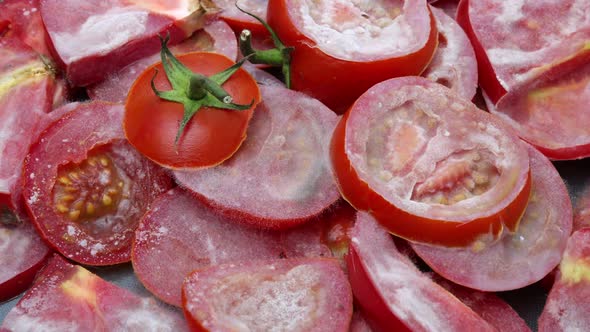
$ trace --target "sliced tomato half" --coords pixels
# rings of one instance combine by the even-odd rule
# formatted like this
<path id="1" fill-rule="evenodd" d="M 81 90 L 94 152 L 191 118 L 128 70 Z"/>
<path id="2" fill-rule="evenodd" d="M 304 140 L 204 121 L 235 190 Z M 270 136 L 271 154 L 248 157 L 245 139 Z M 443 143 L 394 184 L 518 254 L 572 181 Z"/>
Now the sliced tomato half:
<path id="1" fill-rule="evenodd" d="M 180 313 L 157 303 L 153 298 L 143 298 L 110 283 L 93 274 L 81 266 L 72 265 L 59 255 L 54 255 L 37 278 L 34 285 L 8 314 L 3 322 L 1 327 L 2 331 L 151 331 L 174 332 L 187 330 L 187 325 Z"/>
<path id="2" fill-rule="evenodd" d="M 290 331 L 348 331 L 352 313 L 352 296 L 349 284 L 337 261 L 333 259 L 309 258 L 305 259 L 288 259 L 265 261 L 253 261 L 213 267 L 193 272 L 184 280 L 182 294 L 185 316 L 194 331 L 229 331 L 240 330 L 263 331 L 277 330 Z"/>
<path id="3" fill-rule="evenodd" d="M 415 251 L 432 269 L 453 282 L 475 289 L 486 291 L 503 291 L 521 288 L 541 280 L 558 265 L 564 252 L 567 240 L 572 230 L 572 205 L 565 185 L 559 174 L 548 159 L 535 149 L 529 146 L 529 151 L 532 179 L 532 189 L 530 199 L 517 231 L 507 235 L 497 242 L 486 246 L 474 246 L 466 248 L 450 248 L 417 244 L 411 244 Z"/>
<path id="4" fill-rule="evenodd" d="M 376 85 L 360 97 L 340 121 L 333 135 L 331 149 L 332 163 L 340 189 L 345 199 L 358 209 L 368 211 L 392 233 L 410 240 L 452 246 L 461 246 L 478 242 L 487 243 L 500 236 L 505 227 L 514 232 L 527 204 L 530 192 L 530 174 L 528 153 L 524 144 L 500 122 L 443 86 L 420 77 L 408 77 L 389 80 Z"/>
<path id="5" fill-rule="evenodd" d="M 194 171 L 176 171 L 174 174 L 180 185 L 194 193 L 197 197 L 223 214 L 240 222 L 263 228 L 276 229 L 284 229 L 304 223 L 322 212 L 339 199 L 339 194 L 330 170 L 328 145 L 331 133 L 337 122 L 337 116 L 318 101 L 303 94 L 281 87 L 261 86 L 263 102 L 257 107 L 247 133 L 248 137 L 241 148 L 230 159 L 214 168 Z"/>
<path id="6" fill-rule="evenodd" d="M 84 264 L 95 265 L 108 265 L 129 261 L 133 236 L 140 218 L 154 198 L 171 187 L 171 180 L 166 171 L 143 157 L 126 142 L 122 128 L 123 106 L 109 103 L 92 102 L 80 104 L 44 131 L 37 142 L 32 147 L 25 161 L 23 195 L 32 220 L 43 238 L 54 248 L 68 258 Z"/>
<path id="7" fill-rule="evenodd" d="M 431 60 L 437 46 L 437 31 L 434 18 L 430 13 L 425 0 L 395 1 L 384 0 L 365 2 L 358 7 L 355 1 L 343 0 L 334 1 L 278 0 L 269 2 L 267 16 L 268 22 L 286 46 L 296 47 L 291 55 L 291 76 L 292 88 L 317 98 L 337 113 L 342 113 L 353 103 L 356 98 L 373 85 L 388 78 L 420 74 Z"/>

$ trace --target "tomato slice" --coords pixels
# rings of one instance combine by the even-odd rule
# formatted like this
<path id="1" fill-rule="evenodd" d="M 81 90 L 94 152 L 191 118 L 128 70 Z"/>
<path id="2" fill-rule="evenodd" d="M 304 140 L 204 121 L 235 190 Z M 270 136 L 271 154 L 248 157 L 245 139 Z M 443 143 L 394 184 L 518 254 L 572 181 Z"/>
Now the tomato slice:
<path id="1" fill-rule="evenodd" d="M 584 0 L 542 1 L 528 0 L 515 3 L 502 0 L 465 0 L 460 3 L 457 14 L 457 19 L 472 41 L 478 60 L 481 86 L 494 104 L 508 91 L 535 73 L 537 69 L 578 52 L 586 47 L 590 34 L 590 24 L 583 13 L 587 13 L 590 8 L 590 3 Z"/>
<path id="2" fill-rule="evenodd" d="M 337 121 L 336 115 L 318 101 L 301 93 L 279 87 L 263 86 L 261 89 L 263 102 L 256 110 L 244 145 L 233 157 L 217 167 L 199 171 L 179 171 L 174 173 L 178 182 L 221 213 L 240 222 L 264 228 L 283 229 L 304 223 L 322 212 L 339 199 L 339 194 L 330 171 L 328 145 L 331 133 Z"/>
<path id="3" fill-rule="evenodd" d="M 373 85 L 388 78 L 420 74 L 429 63 L 435 51 L 437 43 L 437 31 L 435 22 L 428 9 L 426 2 L 422 0 L 396 1 L 373 1 L 357 6 L 354 1 L 341 0 L 337 1 L 278 0 L 269 2 L 267 16 L 268 22 L 285 45 L 296 47 L 291 56 L 291 70 L 292 88 L 317 98 L 337 113 L 342 113 L 353 103 L 356 98 Z"/>
<path id="4" fill-rule="evenodd" d="M 269 331 L 274 329 L 289 331 L 347 331 L 349 326 L 352 313 L 352 296 L 349 283 L 335 259 L 308 258 L 242 262 L 237 264 L 223 265 L 196 271 L 189 275 L 185 280 L 182 293 L 185 316 L 194 330 L 202 331 L 217 330 L 231 331 L 240 329 L 247 330 Z"/>
<path id="5" fill-rule="evenodd" d="M 284 257 L 307 257 L 330 256 L 330 249 L 321 243 L 321 227 L 311 225 L 284 232 L 266 232 L 234 223 L 214 213 L 205 207 L 183 190 L 176 188 L 161 196 L 153 203 L 152 208 L 143 218 L 138 227 L 132 251 L 132 261 L 135 272 L 144 286 L 163 301 L 177 306 L 181 306 L 181 287 L 183 279 L 193 270 L 205 268 L 214 265 L 259 259 L 276 259 Z"/>
<path id="6" fill-rule="evenodd" d="M 51 53 L 49 49 L 48 40 L 48 35 L 43 23 L 39 10 L 40 0 L 30 0 L 26 1 L 16 0 L 5 0 L 0 3 L 0 21 L 5 20 L 6 23 L 10 23 L 10 30 L 22 41 L 36 52 L 50 58 Z M 0 35 L 2 35 L 2 28 L 0 28 Z"/>
<path id="7" fill-rule="evenodd" d="M 115 104 L 93 102 L 81 104 L 49 127 L 32 147 L 25 161 L 23 195 L 33 222 L 42 236 L 54 248 L 68 258 L 84 264 L 95 265 L 110 265 L 130 260 L 131 242 L 140 218 L 154 198 L 171 187 L 171 179 L 164 170 L 144 158 L 125 141 L 121 124 L 123 116 L 123 107 Z"/>
<path id="8" fill-rule="evenodd" d="M 0 247 L 2 250 L 0 253 L 0 282 L 0 303 L 17 295 L 22 292 L 30 286 L 36 274 L 43 266 L 45 262 L 49 257 L 51 252 L 35 231 L 29 220 L 25 219 L 21 220 L 21 223 L 14 225 L 6 225 L 3 217 L 0 221 Z"/>
<path id="9" fill-rule="evenodd" d="M 568 238 L 572 230 L 572 207 L 568 193 L 562 179 L 549 160 L 533 147 L 529 147 L 532 181 L 531 197 L 517 231 L 507 235 L 497 242 L 487 247 L 455 248 L 438 247 L 416 244 L 412 245 L 416 253 L 432 268 L 447 279 L 470 288 L 486 291 L 505 291 L 524 287 L 540 280 L 553 270 L 560 262 Z"/>
<path id="10" fill-rule="evenodd" d="M 590 267 L 589 263 L 590 245 L 590 228 L 584 228 L 572 234 L 568 241 L 564 255 L 560 265 L 556 280 L 548 296 L 542 313 L 538 321 L 539 327 L 539 331 L 547 332 L 552 331 L 573 331 L 578 330 L 582 331 L 587 330 L 590 325 L 590 317 L 587 315 L 590 310 L 589 302 L 587 300 L 590 295 Z"/>
<path id="11" fill-rule="evenodd" d="M 431 7 L 431 11 L 436 19 L 437 28 L 439 32 L 438 43 L 438 47 L 431 62 L 421 75 L 433 81 L 449 87 L 462 97 L 471 100 L 474 96 L 476 92 L 478 78 L 477 73 L 477 63 L 474 50 L 466 34 L 458 24 L 441 9 Z"/>
<path id="12" fill-rule="evenodd" d="M 175 54 L 179 54 L 197 51 L 214 52 L 222 54 L 231 59 L 237 59 L 237 40 L 231 28 L 221 20 L 216 20 L 204 26 L 202 30 L 195 32 L 192 36 L 181 43 L 173 46 L 169 49 Z M 160 53 L 153 53 L 153 54 L 128 65 L 117 72 L 112 73 L 103 81 L 86 88 L 90 99 L 124 103 L 128 95 L 130 89 L 139 74 L 151 65 L 161 61 Z"/>
<path id="13" fill-rule="evenodd" d="M 134 147 L 150 159 L 166 167 L 176 169 L 197 169 L 218 165 L 233 155 L 238 149 L 246 137 L 246 131 L 254 109 L 260 100 L 260 94 L 257 84 L 247 72 L 240 68 L 221 86 L 233 99 L 234 103 L 244 105 L 253 104 L 249 109 L 240 111 L 226 110 L 209 107 L 202 107 L 187 124 L 178 141 L 175 140 L 184 114 L 183 104 L 166 101 L 157 96 L 152 89 L 152 80 L 156 71 L 164 73 L 163 65 L 159 63 L 148 68 L 137 78 L 130 91 L 126 103 L 124 126 L 126 136 Z M 221 72 L 235 64 L 232 60 L 220 54 L 203 52 L 180 55 L 177 59 L 192 71 L 208 77 Z M 154 83 L 158 90 L 170 90 L 171 86 L 165 74 L 155 76 Z"/>
<path id="14" fill-rule="evenodd" d="M 500 99 L 495 106 L 490 106 L 489 110 L 515 129 L 519 136 L 536 147 L 551 159 L 578 159 L 590 156 L 590 110 L 587 106 L 590 102 L 590 45 L 579 53 L 572 54 L 558 62 L 549 64 L 542 69 L 538 69 L 534 76 L 515 87 Z"/>
<path id="15" fill-rule="evenodd" d="M 389 80 L 376 85 L 362 95 L 340 121 L 333 135 L 331 150 L 332 161 L 338 184 L 345 199 L 358 209 L 368 211 L 391 232 L 408 240 L 454 246 L 491 242 L 501 234 L 504 226 L 514 231 L 526 206 L 530 192 L 529 159 L 524 144 L 500 122 L 443 86 L 419 77 L 408 77 Z"/>
<path id="16" fill-rule="evenodd" d="M 5 331 L 167 331 L 184 331 L 188 328 L 180 313 L 160 305 L 152 298 L 142 298 L 126 290 L 109 283 L 80 266 L 72 265 L 56 254 L 39 275 L 34 285 L 8 314 L 2 324 L 1 329 Z"/>
<path id="17" fill-rule="evenodd" d="M 354 226 L 351 232 L 351 245 L 347 260 L 350 281 L 354 295 L 365 317 L 375 330 L 385 331 L 496 331 L 493 327 L 455 297 L 438 285 L 408 262 L 407 258 L 398 252 L 390 235 L 367 213 L 359 212 Z"/>

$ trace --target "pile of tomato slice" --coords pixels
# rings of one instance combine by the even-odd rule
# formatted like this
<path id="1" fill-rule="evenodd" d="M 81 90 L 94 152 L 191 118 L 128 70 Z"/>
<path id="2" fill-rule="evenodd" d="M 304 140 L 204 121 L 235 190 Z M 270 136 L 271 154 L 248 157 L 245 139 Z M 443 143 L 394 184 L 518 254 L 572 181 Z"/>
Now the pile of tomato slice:
<path id="1" fill-rule="evenodd" d="M 587 177 L 583 174 L 564 184 L 563 174 L 579 173 L 590 153 L 590 4 L 583 0 L 518 1 L 488 0 L 318 1 L 304 0 L 234 1 L 218 0 L 161 0 L 85 2 L 46 0 L 0 0 L 0 248 L 0 302 L 20 297 L 0 306 L 1 331 L 84 330 L 215 331 L 219 330 L 360 331 L 507 331 L 588 329 L 590 312 L 583 300 L 590 291 L 587 241 L 590 188 L 573 201 Z M 520 318 L 532 308 L 513 308 L 494 292 L 537 290 L 547 302 L 541 314 Z M 147 291 L 138 295 L 100 278 L 102 266 L 112 266 L 137 280 Z"/>

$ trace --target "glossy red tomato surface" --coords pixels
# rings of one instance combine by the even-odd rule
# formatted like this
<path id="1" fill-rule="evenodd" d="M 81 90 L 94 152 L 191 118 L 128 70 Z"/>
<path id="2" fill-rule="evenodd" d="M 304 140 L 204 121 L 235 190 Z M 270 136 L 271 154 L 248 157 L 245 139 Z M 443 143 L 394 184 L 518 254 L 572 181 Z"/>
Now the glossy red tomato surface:
<path id="1" fill-rule="evenodd" d="M 125 106 L 126 111 L 123 123 L 126 137 L 133 146 L 144 155 L 156 163 L 175 169 L 191 169 L 209 167 L 219 164 L 233 155 L 246 137 L 246 131 L 254 109 L 260 98 L 260 92 L 254 79 L 241 68 L 229 78 L 222 86 L 233 99 L 234 103 L 247 105 L 253 103 L 251 108 L 243 111 L 225 110 L 209 107 L 204 107 L 198 111 L 188 123 L 178 141 L 175 140 L 183 116 L 184 108 L 182 104 L 163 100 L 155 94 L 151 87 L 151 82 L 156 71 L 160 72 L 155 78 L 155 85 L 158 90 L 170 90 L 171 86 L 164 73 L 163 66 L 159 63 L 145 70 L 137 79 L 131 88 Z M 178 60 L 191 70 L 207 76 L 219 73 L 233 65 L 233 61 L 221 54 L 202 52 L 179 55 Z"/>

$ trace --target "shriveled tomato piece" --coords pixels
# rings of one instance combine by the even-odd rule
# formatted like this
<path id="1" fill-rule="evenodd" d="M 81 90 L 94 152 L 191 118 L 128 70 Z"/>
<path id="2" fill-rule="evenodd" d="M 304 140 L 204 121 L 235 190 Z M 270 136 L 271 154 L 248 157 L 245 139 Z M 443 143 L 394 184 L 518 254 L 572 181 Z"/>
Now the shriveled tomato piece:
<path id="1" fill-rule="evenodd" d="M 260 92 L 254 79 L 240 67 L 228 77 L 224 73 L 238 65 L 230 59 L 221 54 L 205 52 L 186 53 L 172 60 L 173 55 L 167 50 L 165 40 L 162 45 L 162 57 L 167 66 L 163 66 L 161 62 L 148 68 L 139 76 L 132 86 L 125 105 L 124 131 L 131 144 L 144 155 L 159 164 L 172 169 L 200 169 L 215 166 L 230 158 L 240 147 L 246 136 L 246 131 L 254 109 L 260 101 Z M 229 102 L 217 100 L 215 106 L 204 102 L 215 96 L 209 91 L 205 91 L 199 86 L 200 91 L 198 98 L 190 94 L 196 92 L 188 87 L 190 76 L 200 75 L 200 79 L 211 79 L 222 90 Z M 241 109 L 222 109 L 230 104 L 242 107 Z M 165 92 L 172 97 L 165 100 Z M 155 75 L 158 71 L 163 74 Z"/>
<path id="2" fill-rule="evenodd" d="M 515 129 L 519 136 L 536 147 L 551 159 L 578 159 L 590 156 L 590 110 L 587 106 L 590 102 L 590 44 L 584 50 L 538 70 L 536 74 L 521 84 L 516 86 L 499 100 L 495 106 L 490 106 L 489 110 Z"/>
<path id="3" fill-rule="evenodd" d="M 5 216 L 0 216 L 0 267 L 0 302 L 7 300 L 17 295 L 30 286 L 37 272 L 41 269 L 51 252 L 38 235 L 28 220 L 24 219 L 18 224 L 6 224 Z"/>
<path id="4" fill-rule="evenodd" d="M 167 1 L 159 0 L 114 0 L 81 3 L 73 0 L 41 0 L 40 11 L 56 54 L 56 58 L 64 69 L 69 82 L 75 86 L 86 86 L 100 81 L 131 63 L 155 52 L 159 49 L 158 36 L 169 34 L 173 44 L 181 41 L 203 26 L 208 16 L 202 1 L 176 0 Z"/>
<path id="5" fill-rule="evenodd" d="M 54 74 L 44 61 L 30 48 L 14 37 L 6 36 L 0 38 L 0 198 L 0 210 L 8 209 L 13 211 L 17 211 L 20 207 L 20 194 L 21 190 L 20 181 L 22 164 L 30 146 L 47 123 L 50 117 L 47 113 L 51 111 L 54 103 L 54 97 L 59 85 L 55 79 Z"/>
<path id="6" fill-rule="evenodd" d="M 457 94 L 466 99 L 472 99 L 476 92 L 478 78 L 477 73 L 477 63 L 474 50 L 467 36 L 460 26 L 441 9 L 430 7 L 433 14 L 436 19 L 437 27 L 439 33 L 438 38 L 438 47 L 431 62 L 421 75 L 431 80 L 446 86 L 457 92 Z"/>
<path id="7" fill-rule="evenodd" d="M 131 241 L 140 218 L 154 198 L 171 186 L 171 179 L 164 170 L 143 157 L 125 141 L 121 124 L 123 116 L 123 105 L 93 102 L 81 104 L 47 129 L 33 146 L 25 162 L 23 195 L 33 221 L 43 238 L 66 257 L 78 262 L 91 265 L 106 265 L 130 261 Z"/>
<path id="8" fill-rule="evenodd" d="M 548 159 L 530 145 L 529 150 L 532 180 L 532 190 L 528 205 L 516 232 L 507 235 L 497 242 L 486 246 L 475 245 L 467 248 L 449 248 L 416 244 L 412 245 L 415 251 L 427 264 L 444 277 L 454 282 L 468 287 L 485 291 L 505 291 L 524 287 L 540 280 L 549 273 L 559 264 L 569 236 L 572 230 L 572 207 L 568 192 L 559 174 Z"/>
<path id="9" fill-rule="evenodd" d="M 549 294 L 544 308 L 538 322 L 540 332 L 571 331 L 585 331 L 590 329 L 590 317 L 588 313 L 590 310 L 588 299 L 590 295 L 590 266 L 589 262 L 590 252 L 590 228 L 584 228 L 572 234 L 568 241 L 564 255 L 559 267 L 559 271 L 557 275 L 556 280 Z"/>
<path id="10" fill-rule="evenodd" d="M 545 1 L 525 0 L 516 2 L 500 0 L 465 0 L 460 3 L 457 13 L 457 20 L 469 36 L 477 54 L 481 86 L 494 104 L 507 92 L 520 82 L 525 81 L 539 69 L 586 48 L 590 34 L 590 23 L 586 18 L 590 6 L 590 2 L 583 0 Z"/>
<path id="11" fill-rule="evenodd" d="M 181 43 L 171 47 L 171 51 L 175 54 L 179 54 L 197 51 L 216 52 L 224 55 L 231 59 L 237 59 L 237 40 L 231 28 L 221 20 L 216 20 L 204 26 L 202 30 L 195 32 L 192 36 Z M 88 93 L 91 98 L 95 100 L 101 100 L 115 102 L 125 102 L 130 88 L 140 73 L 144 71 L 149 66 L 161 61 L 160 53 L 155 53 L 128 65 L 119 71 L 111 74 L 103 81 L 87 88 Z"/>
<path id="12" fill-rule="evenodd" d="M 386 331 L 496 331 L 493 327 L 455 297 L 439 286 L 410 263 L 407 258 L 398 252 L 390 235 L 368 213 L 358 212 L 355 225 L 351 233 L 351 246 L 347 259 L 350 281 L 355 298 L 358 302 L 366 318 L 376 330 Z"/>
<path id="13" fill-rule="evenodd" d="M 330 171 L 328 149 L 330 135 L 337 121 L 336 115 L 318 101 L 303 94 L 280 87 L 263 86 L 261 89 L 263 102 L 256 110 L 248 131 L 248 137 L 241 148 L 233 157 L 217 167 L 199 171 L 178 171 L 174 173 L 177 180 L 184 187 L 195 193 L 197 197 L 222 213 L 240 222 L 264 228 L 285 229 L 305 222 L 316 216 L 338 200 L 339 194 Z"/>
<path id="14" fill-rule="evenodd" d="M 184 280 L 182 293 L 184 313 L 193 330 L 236 330 L 240 329 L 256 331 L 282 330 L 289 331 L 348 331 L 352 312 L 352 296 L 349 284 L 337 261 L 333 259 L 306 258 L 308 259 L 291 259 L 243 262 L 237 264 L 223 265 L 193 272 Z"/>
<path id="15" fill-rule="evenodd" d="M 333 135 L 331 150 L 332 162 L 342 195 L 356 208 L 368 211 L 391 232 L 409 240 L 453 246 L 490 242 L 501 234 L 504 227 L 514 231 L 527 203 L 530 191 L 529 160 L 524 144 L 500 122 L 443 86 L 419 77 L 409 77 L 388 80 L 374 86 L 359 98 L 341 120 Z"/>
<path id="16" fill-rule="evenodd" d="M 221 264 L 258 259 L 275 259 L 285 257 L 303 257 L 330 256 L 330 249 L 321 243 L 321 227 L 306 226 L 286 232 L 266 232 L 236 224 L 213 213 L 181 189 L 173 189 L 156 200 L 152 208 L 143 218 L 137 230 L 132 253 L 132 261 L 136 274 L 145 287 L 165 302 L 181 306 L 181 290 L 182 280 L 193 270 Z"/>
<path id="17" fill-rule="evenodd" d="M 425 1 L 421 0 L 397 1 L 378 1 L 360 2 L 347 0 L 329 1 L 289 0 L 269 1 L 267 16 L 269 24 L 286 45 L 296 47 L 291 55 L 291 77 L 293 89 L 304 92 L 320 100 L 337 113 L 342 113 L 365 91 L 373 85 L 388 78 L 420 74 L 430 62 L 437 45 L 437 31 L 434 19 L 431 15 Z"/>
<path id="18" fill-rule="evenodd" d="M 80 266 L 72 265 L 60 256 L 55 255 L 38 277 L 34 285 L 8 314 L 1 326 L 3 331 L 146 331 L 186 331 L 188 328 L 180 313 L 160 305 L 152 298 L 142 298 L 126 290 L 109 283 Z"/>

